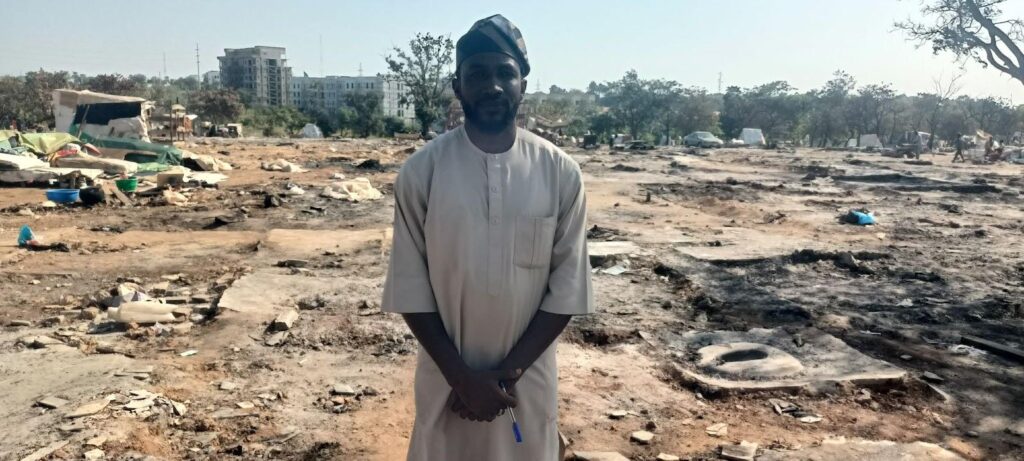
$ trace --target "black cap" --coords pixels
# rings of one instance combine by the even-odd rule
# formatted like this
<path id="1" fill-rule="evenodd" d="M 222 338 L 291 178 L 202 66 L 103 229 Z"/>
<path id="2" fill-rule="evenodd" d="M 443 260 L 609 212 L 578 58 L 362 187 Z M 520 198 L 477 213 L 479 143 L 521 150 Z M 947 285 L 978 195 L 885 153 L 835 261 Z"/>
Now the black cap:
<path id="1" fill-rule="evenodd" d="M 524 78 L 530 71 L 525 42 L 519 29 L 502 15 L 498 14 L 477 21 L 466 34 L 459 39 L 456 45 L 456 74 L 464 61 L 473 55 L 488 52 L 494 52 L 506 54 L 516 60 L 519 65 L 521 74 Z"/>

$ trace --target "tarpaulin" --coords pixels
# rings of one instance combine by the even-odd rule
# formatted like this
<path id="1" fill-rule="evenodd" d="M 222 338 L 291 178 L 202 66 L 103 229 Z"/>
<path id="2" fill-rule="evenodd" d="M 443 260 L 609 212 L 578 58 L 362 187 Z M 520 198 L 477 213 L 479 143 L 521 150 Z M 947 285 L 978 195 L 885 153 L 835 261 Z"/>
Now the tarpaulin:
<path id="1" fill-rule="evenodd" d="M 138 117 L 142 114 L 142 102 L 122 102 L 118 103 L 84 104 L 78 105 L 72 122 L 74 124 L 88 124 L 107 125 L 111 120 L 127 118 Z"/>

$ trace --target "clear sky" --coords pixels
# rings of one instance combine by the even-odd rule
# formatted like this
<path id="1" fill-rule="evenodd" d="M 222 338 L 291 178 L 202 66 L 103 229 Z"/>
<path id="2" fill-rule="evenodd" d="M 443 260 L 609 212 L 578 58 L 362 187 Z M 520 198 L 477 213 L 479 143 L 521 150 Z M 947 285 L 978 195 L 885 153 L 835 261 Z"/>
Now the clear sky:
<path id="1" fill-rule="evenodd" d="M 751 86 L 775 80 L 786 80 L 802 91 L 820 87 L 837 68 L 849 72 L 861 83 L 892 83 L 897 90 L 909 93 L 933 91 L 935 77 L 949 78 L 957 69 L 950 55 L 933 56 L 928 46 L 918 49 L 892 28 L 893 21 L 916 15 L 918 0 L 824 0 L 590 1 L 522 0 L 506 3 L 462 0 L 426 1 L 402 0 L 294 1 L 178 0 L 171 2 L 110 0 L 68 1 L 38 0 L 27 1 L 3 0 L 4 11 L 15 16 L 0 29 L 0 74 L 17 74 L 36 69 L 77 71 L 88 74 L 109 73 L 161 75 L 165 53 L 167 74 L 174 77 L 196 73 L 196 44 L 202 72 L 215 69 L 223 49 L 257 45 L 284 46 L 294 74 L 321 75 L 321 36 L 324 75 L 356 75 L 361 65 L 366 76 L 386 70 L 382 59 L 394 45 L 404 45 L 417 32 L 448 34 L 456 40 L 475 20 L 500 11 L 523 31 L 531 59 L 530 91 L 552 85 L 583 89 L 590 81 L 614 80 L 633 67 L 644 78 L 664 78 L 717 91 L 719 71 L 725 85 Z M 1024 104 L 1024 85 L 978 65 L 967 64 L 961 94 L 1007 98 Z M 1015 0 L 1005 7 L 1010 16 L 1024 19 L 1024 1 Z"/>

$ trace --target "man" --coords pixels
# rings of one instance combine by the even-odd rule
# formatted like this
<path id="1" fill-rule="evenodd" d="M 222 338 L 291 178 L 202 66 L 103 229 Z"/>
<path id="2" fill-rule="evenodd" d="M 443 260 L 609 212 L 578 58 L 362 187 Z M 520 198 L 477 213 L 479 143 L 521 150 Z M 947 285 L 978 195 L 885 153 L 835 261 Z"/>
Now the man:
<path id="1" fill-rule="evenodd" d="M 955 146 L 956 150 L 952 163 L 964 162 L 965 160 L 963 150 L 964 144 L 963 135 L 959 133 L 956 135 Z"/>
<path id="2" fill-rule="evenodd" d="M 569 156 L 547 141 L 515 126 L 516 115 L 527 85 L 525 76 L 531 71 L 520 30 L 498 14 L 479 21 L 456 44 L 456 74 L 451 85 L 465 112 L 465 125 L 440 136 L 408 159 L 395 182 L 396 206 L 392 255 L 381 305 L 384 311 L 400 313 L 420 343 L 415 386 L 416 418 L 408 454 L 409 461 L 554 461 L 558 458 L 556 340 L 573 315 L 592 313 L 593 303 L 586 246 L 586 206 L 580 168 Z M 514 408 L 522 438 L 519 444 L 507 408 Z"/>

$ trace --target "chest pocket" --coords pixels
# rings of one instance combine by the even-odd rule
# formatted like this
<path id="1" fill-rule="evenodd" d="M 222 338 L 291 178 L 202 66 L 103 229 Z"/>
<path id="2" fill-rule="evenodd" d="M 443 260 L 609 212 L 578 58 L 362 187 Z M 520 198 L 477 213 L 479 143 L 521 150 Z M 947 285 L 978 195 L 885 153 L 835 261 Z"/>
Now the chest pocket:
<path id="1" fill-rule="evenodd" d="M 514 256 L 514 265 L 529 269 L 543 268 L 548 266 L 550 262 L 556 224 L 556 217 L 533 217 L 521 216 L 516 218 L 515 227 Z"/>

